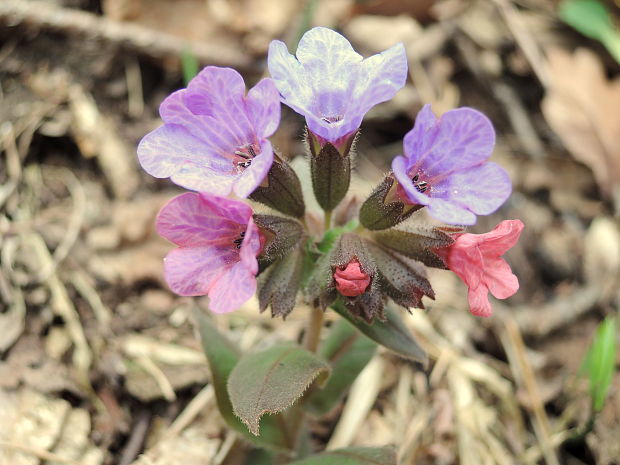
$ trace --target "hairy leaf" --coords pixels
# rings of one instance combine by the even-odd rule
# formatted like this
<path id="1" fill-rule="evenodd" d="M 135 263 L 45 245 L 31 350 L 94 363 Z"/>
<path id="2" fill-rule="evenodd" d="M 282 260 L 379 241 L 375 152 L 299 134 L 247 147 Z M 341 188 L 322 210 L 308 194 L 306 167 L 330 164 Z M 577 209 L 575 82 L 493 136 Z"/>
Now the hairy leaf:
<path id="1" fill-rule="evenodd" d="M 339 449 L 315 455 L 299 461 L 292 462 L 288 465 L 397 465 L 396 454 L 394 448 L 390 447 L 375 448 L 369 447 L 349 447 L 351 448 Z"/>
<path id="2" fill-rule="evenodd" d="M 314 354 L 300 347 L 289 344 L 283 344 L 258 352 L 245 355 L 233 369 L 228 380 L 228 389 L 234 412 L 248 427 L 253 434 L 259 435 L 259 421 L 263 414 L 280 412 L 293 404 L 297 399 L 301 397 L 310 384 L 320 375 L 327 375 L 331 372 L 329 365 Z"/>
<path id="3" fill-rule="evenodd" d="M 385 321 L 376 320 L 371 324 L 355 317 L 348 312 L 340 300 L 331 306 L 333 309 L 369 338 L 404 358 L 425 364 L 429 361 L 426 354 L 422 349 L 404 324 L 400 317 L 400 312 L 391 306 L 385 307 Z"/>
<path id="4" fill-rule="evenodd" d="M 347 321 L 340 319 L 330 328 L 328 335 L 319 348 L 319 354 L 332 365 L 332 374 L 326 385 L 322 389 L 314 391 L 305 402 L 305 408 L 316 415 L 322 415 L 333 409 L 341 399 L 356 378 L 373 356 L 377 347 L 375 343 L 362 334 Z"/>
<path id="5" fill-rule="evenodd" d="M 234 414 L 230 398 L 227 389 L 227 383 L 230 375 L 240 358 L 240 354 L 236 347 L 214 327 L 209 318 L 197 309 L 194 314 L 202 341 L 203 349 L 206 355 L 210 369 L 212 382 L 219 411 L 228 425 L 235 430 L 241 433 L 245 438 L 262 447 L 280 450 L 290 448 L 285 435 L 279 426 L 278 419 L 274 417 L 265 418 L 261 423 L 261 436 L 251 434 L 246 427 Z"/>

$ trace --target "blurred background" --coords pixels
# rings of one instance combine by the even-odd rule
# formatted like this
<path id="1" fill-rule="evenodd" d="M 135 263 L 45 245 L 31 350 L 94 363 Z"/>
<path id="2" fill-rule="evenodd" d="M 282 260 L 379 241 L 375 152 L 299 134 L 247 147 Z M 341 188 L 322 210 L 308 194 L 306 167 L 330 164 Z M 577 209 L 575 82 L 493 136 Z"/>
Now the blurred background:
<path id="1" fill-rule="evenodd" d="M 311 427 L 317 448 L 395 444 L 401 464 L 619 464 L 620 456 L 620 392 L 614 320 L 620 304 L 620 77 L 620 5 L 617 0 L 442 0 L 0 0 L 0 465 L 103 464 L 190 465 L 243 463 L 244 447 L 219 419 L 206 365 L 191 324 L 191 308 L 206 302 L 171 295 L 162 279 L 162 258 L 172 247 L 154 233 L 154 216 L 163 203 L 181 191 L 169 182 L 152 179 L 138 168 L 134 149 L 141 136 L 159 125 L 158 103 L 206 64 L 238 68 L 250 86 L 266 74 L 266 51 L 272 38 L 284 39 L 292 51 L 303 32 L 316 24 L 340 30 L 365 57 L 403 41 L 408 52 L 410 79 L 394 100 L 373 108 L 363 123 L 356 164 L 356 196 L 362 200 L 387 171 L 422 104 L 430 103 L 437 114 L 458 106 L 473 106 L 489 115 L 499 134 L 493 159 L 510 171 L 515 193 L 498 214 L 481 218 L 472 232 L 487 232 L 503 219 L 520 218 L 526 225 L 519 244 L 506 256 L 522 285 L 518 294 L 504 302 L 493 301 L 495 316 L 482 320 L 467 313 L 466 288 L 452 273 L 434 270 L 428 273 L 438 298 L 406 320 L 432 359 L 427 370 L 380 351 L 339 408 Z M 216 322 L 246 349 L 273 340 L 298 338 L 309 310 L 302 303 L 285 322 L 258 313 L 256 301 Z M 296 167 L 303 167 L 302 118 L 284 107 L 282 123 L 272 142 Z"/>

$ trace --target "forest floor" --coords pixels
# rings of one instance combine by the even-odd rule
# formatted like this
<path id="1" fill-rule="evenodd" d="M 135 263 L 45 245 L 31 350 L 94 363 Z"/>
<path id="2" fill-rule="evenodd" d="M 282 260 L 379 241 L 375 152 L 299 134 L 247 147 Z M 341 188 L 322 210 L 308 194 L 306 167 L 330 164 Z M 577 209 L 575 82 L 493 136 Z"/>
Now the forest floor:
<path id="1" fill-rule="evenodd" d="M 526 224 L 520 243 L 506 256 L 522 285 L 517 295 L 503 302 L 494 301 L 495 316 L 484 320 L 468 314 L 465 286 L 450 272 L 429 273 L 438 298 L 406 319 L 432 360 L 427 370 L 382 351 L 373 359 L 340 407 L 325 420 L 311 425 L 319 447 L 396 444 L 400 464 L 589 464 L 620 464 L 620 373 L 616 372 L 604 409 L 593 419 L 587 381 L 579 371 L 598 324 L 608 315 L 617 315 L 620 302 L 620 79 L 620 67 L 601 43 L 581 35 L 559 19 L 557 2 L 549 0 L 437 1 L 265 0 L 1 0 L 0 13 L 0 465 L 77 464 L 197 465 L 238 463 L 241 447 L 219 416 L 205 361 L 191 323 L 192 306 L 206 307 L 204 299 L 179 298 L 168 290 L 162 276 L 162 258 L 172 247 L 154 232 L 154 218 L 161 205 L 180 191 L 167 181 L 154 180 L 139 169 L 134 151 L 140 138 L 159 124 L 157 105 L 172 91 L 183 86 L 182 58 L 189 50 L 199 63 L 236 67 L 251 84 L 264 75 L 268 42 L 277 37 L 291 45 L 311 24 L 337 28 L 366 56 L 403 41 L 409 56 L 410 80 L 396 98 L 371 110 L 363 124 L 354 176 L 362 189 L 352 193 L 362 199 L 389 168 L 390 158 L 402 152 L 402 140 L 424 102 L 439 113 L 458 106 L 478 107 L 492 119 L 499 136 L 493 159 L 508 169 L 514 185 L 514 195 L 498 213 L 481 219 L 472 232 L 490 231 L 501 219 L 519 218 Z M 310 309 L 301 304 L 285 322 L 259 313 L 255 300 L 241 310 L 214 320 L 246 349 L 266 340 L 299 339 Z M 302 118 L 284 109 L 282 123 L 272 142 L 295 164 L 303 160 Z M 620 5 L 606 2 L 612 21 L 620 22 Z"/>

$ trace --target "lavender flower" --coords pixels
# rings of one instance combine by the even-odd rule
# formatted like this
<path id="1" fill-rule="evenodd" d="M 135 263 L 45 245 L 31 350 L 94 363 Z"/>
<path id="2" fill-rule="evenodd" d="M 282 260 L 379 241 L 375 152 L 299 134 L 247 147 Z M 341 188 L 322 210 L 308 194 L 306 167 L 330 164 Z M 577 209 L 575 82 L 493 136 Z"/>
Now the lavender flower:
<path id="1" fill-rule="evenodd" d="M 271 79 L 263 79 L 245 95 L 245 85 L 242 77 L 233 68 L 205 67 L 189 84 L 188 88 L 172 93 L 160 106 L 160 115 L 165 124 L 144 137 L 138 146 L 138 156 L 143 169 L 156 178 L 170 178 L 174 183 L 189 189 L 223 195 L 227 195 L 232 191 L 240 197 L 246 198 L 259 186 L 267 174 L 273 162 L 273 149 L 267 138 L 276 131 L 280 118 L 280 104 L 278 92 Z"/>
<path id="2" fill-rule="evenodd" d="M 261 237 L 259 231 L 252 218 L 252 208 L 241 202 L 205 193 L 185 193 L 174 198 L 163 207 L 157 218 L 157 230 L 160 235 L 179 246 L 168 254 L 164 261 L 164 272 L 166 280 L 173 292 L 183 296 L 209 295 L 209 308 L 215 313 L 223 313 L 235 310 L 252 297 L 256 290 L 256 276 L 258 269 L 257 257 L 261 249 Z"/>
<path id="3" fill-rule="evenodd" d="M 404 86 L 407 76 L 407 60 L 403 44 L 398 44 L 381 53 L 365 59 L 354 51 L 347 39 L 332 30 L 321 27 L 316 27 L 305 33 L 299 43 L 295 57 L 291 55 L 283 42 L 274 40 L 270 45 L 268 59 L 269 70 L 283 98 L 283 102 L 305 117 L 309 130 L 326 141 L 335 145 L 358 129 L 366 112 L 376 104 L 389 100 Z"/>
<path id="4" fill-rule="evenodd" d="M 401 198 L 410 204 L 427 206 L 431 215 L 441 221 L 451 224 L 473 225 L 476 221 L 476 215 L 488 215 L 497 210 L 509 196 L 512 188 L 508 175 L 499 165 L 487 161 L 491 154 L 495 143 L 495 133 L 491 122 L 482 113 L 470 108 L 461 108 L 448 111 L 440 119 L 436 118 L 427 103 L 418 115 L 413 129 L 407 133 L 404 139 L 404 156 L 395 157 L 392 164 L 394 175 L 399 183 L 398 191 Z"/>

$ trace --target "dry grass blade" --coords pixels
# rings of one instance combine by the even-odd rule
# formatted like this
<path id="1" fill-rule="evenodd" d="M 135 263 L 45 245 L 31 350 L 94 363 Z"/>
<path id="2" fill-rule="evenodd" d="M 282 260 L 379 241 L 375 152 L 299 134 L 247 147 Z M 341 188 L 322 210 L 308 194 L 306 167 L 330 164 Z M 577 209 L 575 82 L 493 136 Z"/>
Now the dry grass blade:
<path id="1" fill-rule="evenodd" d="M 384 362 L 380 355 L 376 355 L 360 374 L 352 386 L 341 417 L 327 445 L 326 449 L 331 450 L 349 446 L 372 407 L 376 400 L 379 393 L 384 366 Z"/>

